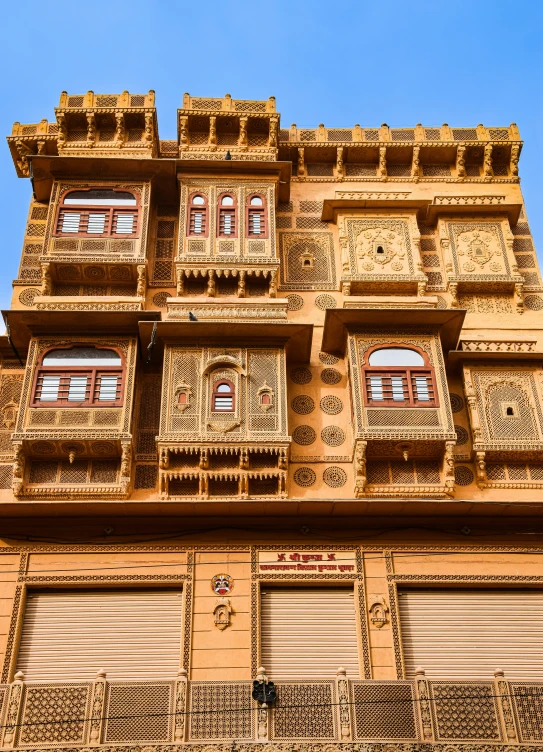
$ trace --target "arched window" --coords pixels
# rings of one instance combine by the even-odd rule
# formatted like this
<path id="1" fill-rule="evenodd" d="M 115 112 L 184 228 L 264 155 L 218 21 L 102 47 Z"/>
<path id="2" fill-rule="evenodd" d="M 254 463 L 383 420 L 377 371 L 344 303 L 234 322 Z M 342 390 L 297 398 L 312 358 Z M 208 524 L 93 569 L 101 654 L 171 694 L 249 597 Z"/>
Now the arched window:
<path id="1" fill-rule="evenodd" d="M 433 406 L 437 404 L 434 373 L 426 355 L 417 349 L 407 348 L 399 346 L 383 347 L 379 346 L 372 349 L 368 357 L 368 364 L 364 370 L 364 385 L 366 404 L 371 405 L 402 406 Z"/>
<path id="2" fill-rule="evenodd" d="M 110 189 L 90 189 L 71 191 L 65 194 L 60 204 L 56 224 L 55 235 L 61 237 L 67 236 L 118 237 L 136 236 L 138 232 L 138 203 L 134 194 L 126 191 Z"/>
<path id="3" fill-rule="evenodd" d="M 50 350 L 45 353 L 37 370 L 34 387 L 32 405 L 36 407 L 60 404 L 64 407 L 97 406 L 109 406 L 121 404 L 123 381 L 123 364 L 121 356 L 116 350 L 86 346 L 75 346 L 71 348 L 56 349 Z"/>
<path id="4" fill-rule="evenodd" d="M 208 230 L 208 209 L 206 196 L 197 193 L 190 196 L 188 223 L 188 236 L 207 236 Z"/>
<path id="5" fill-rule="evenodd" d="M 266 206 L 264 197 L 259 194 L 251 194 L 247 200 L 247 237 L 267 237 Z"/>
<path id="6" fill-rule="evenodd" d="M 235 197 L 231 194 L 224 194 L 219 196 L 218 209 L 217 235 L 220 237 L 237 237 L 237 210 Z"/>
<path id="7" fill-rule="evenodd" d="M 235 408 L 235 389 L 234 385 L 230 380 L 223 379 L 215 383 L 212 396 L 212 412 L 234 412 Z"/>

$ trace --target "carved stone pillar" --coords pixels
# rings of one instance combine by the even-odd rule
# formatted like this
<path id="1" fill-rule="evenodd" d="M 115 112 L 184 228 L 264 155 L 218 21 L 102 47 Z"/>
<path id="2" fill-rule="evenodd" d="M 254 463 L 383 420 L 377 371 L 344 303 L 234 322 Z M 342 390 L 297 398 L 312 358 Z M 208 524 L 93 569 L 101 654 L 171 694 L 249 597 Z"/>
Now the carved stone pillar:
<path id="1" fill-rule="evenodd" d="M 268 146 L 271 148 L 278 148 L 278 117 L 271 117 L 269 121 L 269 133 Z"/>
<path id="2" fill-rule="evenodd" d="M 15 745 L 18 727 L 20 720 L 24 682 L 24 676 L 23 672 L 17 672 L 9 689 L 9 696 L 7 700 L 7 710 L 4 722 L 4 729 L 2 746 L 6 748 L 13 748 Z"/>
<path id="3" fill-rule="evenodd" d="M 338 667 L 336 674 L 336 684 L 338 703 L 338 717 L 340 733 L 340 742 L 351 741 L 352 736 L 351 712 L 350 707 L 348 681 L 346 677 L 346 670 L 342 667 Z"/>
<path id="4" fill-rule="evenodd" d="M 475 392 L 469 369 L 465 366 L 463 373 L 464 389 L 469 411 L 473 442 L 474 445 L 482 443 L 482 433 L 479 413 L 477 405 Z"/>
<path id="5" fill-rule="evenodd" d="M 519 170 L 518 166 L 520 154 L 520 144 L 513 144 L 511 148 L 510 164 L 511 174 L 513 176 L 518 176 Z"/>
<path id="6" fill-rule="evenodd" d="M 425 671 L 419 667 L 415 673 L 415 684 L 416 696 L 418 701 L 416 704 L 418 710 L 420 727 L 422 731 L 423 738 L 425 742 L 432 742 L 435 738 L 435 734 L 433 726 L 433 721 L 430 703 L 430 697 L 428 681 L 425 676 Z"/>
<path id="7" fill-rule="evenodd" d="M 241 116 L 239 122 L 239 131 L 238 146 L 242 149 L 246 150 L 248 145 L 248 141 L 247 126 L 248 120 L 247 116 Z"/>
<path id="8" fill-rule="evenodd" d="M 457 148 L 456 162 L 457 176 L 459 178 L 466 178 L 465 156 L 466 147 L 463 145 L 459 145 Z"/>
<path id="9" fill-rule="evenodd" d="M 137 266 L 137 283 L 136 296 L 144 298 L 146 294 L 147 282 L 147 272 L 146 265 L 142 264 Z"/>
<path id="10" fill-rule="evenodd" d="M 212 268 L 208 272 L 207 297 L 215 297 L 216 291 L 215 272 Z"/>
<path id="11" fill-rule="evenodd" d="M 453 496 L 455 491 L 454 455 L 454 448 L 457 442 L 451 441 L 447 441 L 445 444 L 445 449 L 443 465 L 444 483 L 447 495 Z"/>
<path id="12" fill-rule="evenodd" d="M 358 498 L 364 496 L 367 481 L 366 470 L 366 457 L 367 441 L 357 440 L 355 447 L 355 497 Z"/>
<path id="13" fill-rule="evenodd" d="M 132 445 L 131 441 L 122 442 L 122 447 L 120 479 L 121 486 L 124 493 L 128 494 L 131 478 L 132 456 Z"/>
<path id="14" fill-rule="evenodd" d="M 41 270 L 42 274 L 41 281 L 41 295 L 46 296 L 52 295 L 52 281 L 50 267 L 50 263 L 41 263 Z"/>
<path id="15" fill-rule="evenodd" d="M 257 741 L 261 742 L 265 742 L 269 740 L 269 706 L 265 703 L 261 703 L 256 709 L 256 717 Z M 256 679 L 259 682 L 266 684 L 268 680 L 263 667 L 259 667 Z"/>
<path id="16" fill-rule="evenodd" d="M 154 129 L 153 118 L 151 113 L 146 113 L 144 123 L 145 121 L 144 130 L 144 138 L 147 142 L 149 146 L 153 146 L 152 145 L 154 138 Z"/>
<path id="17" fill-rule="evenodd" d="M 122 146 L 126 140 L 126 130 L 124 116 L 123 112 L 115 112 L 116 127 L 114 139 L 118 146 Z"/>
<path id="18" fill-rule="evenodd" d="M 337 147 L 336 168 L 336 176 L 338 180 L 343 181 L 345 177 L 344 152 L 344 147 Z"/>
<path id="19" fill-rule="evenodd" d="M 516 727 L 511 699 L 511 690 L 510 685 L 505 679 L 503 670 L 498 668 L 494 673 L 494 693 L 498 700 L 499 712 L 505 738 L 509 744 L 518 743 L 519 737 Z"/>
<path id="20" fill-rule="evenodd" d="M 298 150 L 297 177 L 305 177 L 305 155 L 303 147 L 299 147 Z"/>
<path id="21" fill-rule="evenodd" d="M 523 283 L 516 283 L 514 290 L 514 299 L 517 313 L 522 314 L 524 311 L 523 287 Z"/>
<path id="22" fill-rule="evenodd" d="M 274 270 L 270 271 L 269 290 L 269 297 L 274 299 L 277 295 L 277 271 Z"/>
<path id="23" fill-rule="evenodd" d="M 187 708 L 187 671 L 182 667 L 178 673 L 176 682 L 175 695 L 175 724 L 174 739 L 175 743 L 182 743 L 185 738 L 185 729 L 186 727 L 185 720 Z"/>
<path id="24" fill-rule="evenodd" d="M 91 715 L 90 726 L 90 734 L 89 745 L 100 745 L 102 736 L 102 724 L 105 711 L 106 677 L 106 672 L 101 668 L 97 673 L 92 685 Z"/>
<path id="25" fill-rule="evenodd" d="M 14 457 L 13 474 L 12 489 L 14 496 L 18 497 L 21 493 L 23 488 L 26 459 L 23 449 L 22 442 L 14 443 Z"/>
<path id="26" fill-rule="evenodd" d="M 208 142 L 211 149 L 214 152 L 217 148 L 217 138 L 216 123 L 216 119 L 215 115 L 210 117 L 210 122 L 209 137 Z"/>
<path id="27" fill-rule="evenodd" d="M 386 147 L 380 147 L 379 150 L 378 176 L 383 180 L 387 180 L 387 172 L 386 151 L 387 153 Z"/>
<path id="28" fill-rule="evenodd" d="M 95 113 L 92 111 L 86 113 L 87 127 L 87 145 L 90 147 L 94 147 L 96 139 L 96 126 Z"/>
<path id="29" fill-rule="evenodd" d="M 484 451 L 477 451 L 476 454 L 476 467 L 477 485 L 482 488 L 487 484 L 487 479 L 485 453 Z"/>
<path id="30" fill-rule="evenodd" d="M 484 148 L 484 167 L 483 171 L 485 179 L 491 179 L 493 175 L 492 154 L 493 148 L 491 143 L 487 143 Z"/>
<path id="31" fill-rule="evenodd" d="M 413 149 L 412 163 L 411 172 L 412 177 L 418 182 L 420 175 L 420 146 L 416 145 Z"/>
<path id="32" fill-rule="evenodd" d="M 245 281 L 246 277 L 246 270 L 240 270 L 239 275 L 237 292 L 237 296 L 241 298 L 245 298 L 246 285 Z"/>
<path id="33" fill-rule="evenodd" d="M 184 295 L 185 291 L 185 274 L 183 268 L 176 264 L 176 278 L 177 296 L 180 297 Z"/>
<path id="34" fill-rule="evenodd" d="M 181 116 L 179 119 L 179 131 L 180 147 L 181 151 L 187 150 L 189 145 L 188 124 L 188 116 Z"/>

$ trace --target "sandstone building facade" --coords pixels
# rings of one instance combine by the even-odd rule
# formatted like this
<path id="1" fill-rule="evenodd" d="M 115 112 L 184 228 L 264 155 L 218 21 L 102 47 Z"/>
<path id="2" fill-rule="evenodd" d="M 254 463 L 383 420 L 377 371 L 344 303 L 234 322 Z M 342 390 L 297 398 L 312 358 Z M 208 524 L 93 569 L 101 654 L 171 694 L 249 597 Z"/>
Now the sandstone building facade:
<path id="1" fill-rule="evenodd" d="M 10 749 L 165 749 L 176 744 L 201 749 L 337 750 L 490 749 L 543 744 L 543 558 L 540 520 L 543 509 L 543 289 L 519 183 L 520 132 L 510 127 L 302 128 L 282 126 L 275 102 L 183 96 L 176 140 L 159 140 L 154 94 L 88 94 L 62 94 L 54 123 L 15 124 L 8 141 L 18 177 L 29 179 L 32 191 L 20 266 L 0 348 L 0 513 L 2 517 L 0 608 L 0 747 Z"/>

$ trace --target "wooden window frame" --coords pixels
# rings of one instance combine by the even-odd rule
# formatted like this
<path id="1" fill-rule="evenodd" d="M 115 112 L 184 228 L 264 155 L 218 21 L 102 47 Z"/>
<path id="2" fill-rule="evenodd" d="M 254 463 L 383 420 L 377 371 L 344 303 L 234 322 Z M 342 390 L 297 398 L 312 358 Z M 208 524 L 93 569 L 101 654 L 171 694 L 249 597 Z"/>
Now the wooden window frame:
<path id="1" fill-rule="evenodd" d="M 216 413 L 235 413 L 236 409 L 236 392 L 234 383 L 228 379 L 221 379 L 213 385 L 211 409 L 211 412 Z M 232 396 L 232 406 L 230 410 L 216 409 L 216 398 L 219 397 L 227 396 L 227 393 L 222 392 L 218 392 L 218 387 L 226 383 L 231 389 L 230 395 Z"/>
<path id="2" fill-rule="evenodd" d="M 434 408 L 439 406 L 439 402 L 434 368 L 430 364 L 427 354 L 420 348 L 412 345 L 408 346 L 396 343 L 374 345 L 364 353 L 364 359 L 367 364 L 362 370 L 362 382 L 365 407 L 409 407 L 422 408 L 429 407 Z M 416 352 L 424 359 L 424 366 L 369 366 L 370 357 L 375 351 L 384 349 L 402 349 Z M 395 376 L 402 377 L 404 400 L 394 400 L 392 396 L 383 400 L 376 400 L 371 397 L 371 388 L 368 381 L 371 376 L 377 376 L 390 379 Z M 419 401 L 417 397 L 416 388 L 414 379 L 419 376 L 427 379 L 429 399 L 424 401 Z"/>
<path id="3" fill-rule="evenodd" d="M 125 189 L 100 186 L 94 186 L 86 188 L 70 188 L 63 193 L 59 202 L 56 213 L 53 236 L 59 238 L 100 238 L 131 239 L 138 238 L 140 234 L 141 208 L 139 196 L 135 192 Z M 112 190 L 116 192 L 129 193 L 133 196 L 136 202 L 136 208 L 101 205 L 84 205 L 80 206 L 74 205 L 66 206 L 64 202 L 69 195 L 74 192 L 92 191 L 93 190 Z M 77 233 L 61 232 L 61 222 L 63 213 L 73 213 L 82 215 L 93 213 L 101 213 L 106 215 L 105 227 L 108 229 L 102 233 L 91 233 L 78 231 Z M 130 214 L 136 217 L 132 233 L 114 233 L 113 229 L 115 218 L 119 213 Z"/>
<path id="4" fill-rule="evenodd" d="M 43 360 L 51 351 L 63 349 L 69 350 L 83 345 L 80 344 L 66 347 L 52 346 L 42 353 L 39 360 L 39 364 L 35 370 L 32 386 L 30 408 L 78 408 L 85 407 L 89 408 L 116 407 L 123 405 L 124 391 L 126 376 L 126 365 L 122 352 L 119 348 L 106 346 L 99 348 L 111 350 L 118 354 L 121 359 L 121 366 L 74 366 L 70 367 L 56 366 L 43 366 Z M 72 376 L 85 375 L 90 379 L 88 390 L 88 398 L 81 402 L 68 401 L 67 397 L 60 398 L 54 401 L 42 401 L 38 398 L 41 393 L 38 388 L 40 378 L 45 375 L 60 376 L 64 380 L 64 385 L 69 384 L 66 380 Z M 118 396 L 115 400 L 101 401 L 97 399 L 100 378 L 105 375 L 118 376 Z"/>
<path id="5" fill-rule="evenodd" d="M 246 237 L 249 239 L 267 239 L 269 236 L 269 232 L 267 212 L 267 202 L 266 197 L 263 193 L 255 192 L 248 195 L 246 201 L 246 212 L 245 216 L 246 222 Z M 258 213 L 261 217 L 263 233 L 258 234 L 250 234 L 250 217 L 252 213 Z M 251 199 L 256 197 L 261 198 L 263 202 L 261 207 L 250 206 Z"/>
<path id="6" fill-rule="evenodd" d="M 188 206 L 186 232 L 187 237 L 201 238 L 205 238 L 209 237 L 209 208 L 208 197 L 201 191 L 194 191 L 189 195 Z M 202 211 L 204 218 L 204 233 L 196 233 L 191 230 L 191 222 L 194 211 Z M 198 205 L 193 205 L 193 199 L 198 196 L 204 198 L 204 204 Z"/>
<path id="7" fill-rule="evenodd" d="M 239 222 L 237 198 L 234 193 L 227 191 L 220 194 L 217 201 L 217 237 L 228 239 L 238 238 L 239 234 Z M 221 218 L 228 213 L 233 216 L 234 233 L 226 234 L 221 231 Z M 233 205 L 228 207 L 221 206 L 221 202 L 224 197 L 231 197 L 233 200 Z"/>

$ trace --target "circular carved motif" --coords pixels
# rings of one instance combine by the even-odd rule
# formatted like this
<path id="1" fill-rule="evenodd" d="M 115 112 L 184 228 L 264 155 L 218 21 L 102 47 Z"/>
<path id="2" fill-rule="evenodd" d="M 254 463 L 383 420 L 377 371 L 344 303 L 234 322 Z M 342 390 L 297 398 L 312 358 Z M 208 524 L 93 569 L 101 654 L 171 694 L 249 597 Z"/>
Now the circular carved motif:
<path id="1" fill-rule="evenodd" d="M 454 471 L 455 475 L 455 484 L 462 486 L 467 486 L 474 482 L 474 475 L 472 471 L 469 467 L 465 466 L 457 466 Z"/>
<path id="2" fill-rule="evenodd" d="M 300 445 L 310 445 L 315 441 L 316 437 L 316 432 L 311 426 L 307 425 L 300 425 L 294 429 L 292 437 L 295 442 Z"/>
<path id="3" fill-rule="evenodd" d="M 46 455 L 53 454 L 55 450 L 54 446 L 52 443 L 44 441 L 39 441 L 32 444 L 32 450 L 35 454 Z"/>
<path id="4" fill-rule="evenodd" d="M 454 393 L 450 393 L 450 398 L 451 408 L 453 413 L 457 413 L 461 411 L 464 407 L 464 402 L 463 398 L 459 395 Z"/>
<path id="5" fill-rule="evenodd" d="M 538 311 L 543 309 L 543 297 L 536 295 L 528 295 L 524 297 L 524 304 L 528 309 Z"/>
<path id="6" fill-rule="evenodd" d="M 131 280 L 131 275 L 130 268 L 127 266 L 113 266 L 110 271 L 110 278 L 113 280 L 122 281 Z"/>
<path id="7" fill-rule="evenodd" d="M 333 368 L 325 368 L 321 373 L 321 379 L 325 384 L 332 385 L 339 383 L 341 380 L 341 373 L 337 370 Z"/>
<path id="8" fill-rule="evenodd" d="M 19 300 L 23 305 L 28 306 L 33 306 L 35 298 L 40 294 L 40 290 L 36 288 L 29 288 L 24 290 L 23 290 L 19 296 Z"/>
<path id="9" fill-rule="evenodd" d="M 104 441 L 96 441 L 91 446 L 91 450 L 94 454 L 101 455 L 109 455 L 114 454 L 115 450 L 115 446 L 112 442 Z"/>
<path id="10" fill-rule="evenodd" d="M 315 302 L 316 306 L 322 310 L 331 309 L 336 308 L 337 304 L 336 300 L 330 295 L 326 294 L 321 294 L 316 297 Z"/>
<path id="11" fill-rule="evenodd" d="M 323 473 L 323 479 L 325 483 L 329 486 L 333 488 L 340 487 L 345 485 L 347 479 L 347 475 L 345 471 L 341 468 L 336 466 L 331 466 L 326 469 Z"/>
<path id="12" fill-rule="evenodd" d="M 302 415 L 311 413 L 314 409 L 315 405 L 314 400 L 310 396 L 306 395 L 299 395 L 293 399 L 291 405 L 293 410 L 297 413 Z"/>
<path id="13" fill-rule="evenodd" d="M 469 262 L 464 263 L 463 267 L 465 271 L 470 272 L 474 271 L 476 267 L 475 266 L 472 261 L 467 261 Z"/>
<path id="14" fill-rule="evenodd" d="M 303 367 L 297 367 L 291 371 L 290 376 L 291 379 L 294 383 L 304 385 L 308 383 L 312 380 L 312 374 L 309 368 Z"/>
<path id="15" fill-rule="evenodd" d="M 456 432 L 457 438 L 457 445 L 463 445 L 467 443 L 469 438 L 467 430 L 461 426 L 455 425 L 454 427 Z"/>
<path id="16" fill-rule="evenodd" d="M 341 445 L 345 440 L 345 434 L 342 428 L 338 426 L 328 426 L 323 428 L 321 432 L 321 438 L 323 442 L 329 446 L 335 447 Z"/>
<path id="17" fill-rule="evenodd" d="M 371 271 L 375 268 L 375 264 L 371 261 L 366 261 L 361 264 L 362 268 L 367 271 Z"/>
<path id="18" fill-rule="evenodd" d="M 391 265 L 391 268 L 395 271 L 399 272 L 402 271 L 403 267 L 403 265 L 402 263 L 398 261 L 394 261 Z"/>
<path id="19" fill-rule="evenodd" d="M 105 278 L 105 270 L 103 267 L 95 266 L 89 266 L 85 268 L 84 273 L 86 277 L 92 279 L 97 280 Z"/>
<path id="20" fill-rule="evenodd" d="M 81 272 L 79 268 L 67 265 L 63 265 L 58 267 L 57 272 L 59 279 L 64 280 L 75 280 L 81 278 Z"/>
<path id="21" fill-rule="evenodd" d="M 83 454 L 85 447 L 82 443 L 78 442 L 65 442 L 61 444 L 61 450 L 67 454 L 74 453 L 78 455 Z"/>
<path id="22" fill-rule="evenodd" d="M 328 365 L 332 365 L 336 364 L 339 360 L 340 359 L 330 354 L 322 352 L 319 353 L 319 358 L 322 363 Z"/>
<path id="23" fill-rule="evenodd" d="M 296 294 L 291 294 L 287 296 L 288 302 L 287 309 L 293 311 L 299 310 L 303 307 L 304 303 L 304 299 L 300 295 Z"/>
<path id="24" fill-rule="evenodd" d="M 316 474 L 311 468 L 307 467 L 300 467 L 295 471 L 294 476 L 294 480 L 297 485 L 304 487 L 312 486 L 316 480 Z"/>
<path id="25" fill-rule="evenodd" d="M 437 307 L 439 309 L 444 309 L 448 308 L 446 300 L 441 296 L 437 296 L 437 302 L 438 300 Z"/>
<path id="26" fill-rule="evenodd" d="M 490 267 L 491 271 L 496 272 L 500 272 L 502 268 L 500 264 L 496 262 L 492 263 L 491 262 Z"/>
<path id="27" fill-rule="evenodd" d="M 156 306 L 161 308 L 166 307 L 166 302 L 170 294 L 165 291 L 156 293 L 153 297 L 153 302 Z"/>
<path id="28" fill-rule="evenodd" d="M 332 395 L 325 395 L 320 401 L 320 406 L 321 410 L 327 414 L 331 415 L 335 415 L 341 412 L 343 408 L 343 404 L 341 400 L 337 397 Z"/>

